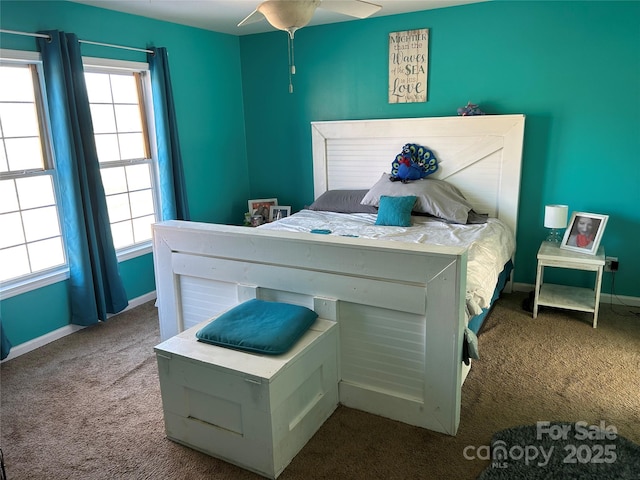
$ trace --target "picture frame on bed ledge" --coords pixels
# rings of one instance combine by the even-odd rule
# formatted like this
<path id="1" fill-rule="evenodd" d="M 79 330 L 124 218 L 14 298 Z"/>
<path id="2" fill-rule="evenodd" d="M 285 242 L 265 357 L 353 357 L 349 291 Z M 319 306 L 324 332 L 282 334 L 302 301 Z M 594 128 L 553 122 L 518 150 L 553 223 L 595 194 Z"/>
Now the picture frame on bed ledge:
<path id="1" fill-rule="evenodd" d="M 594 255 L 597 253 L 608 219 L 608 215 L 597 214 L 584 212 L 573 212 L 568 227 L 565 232 L 560 248 L 586 254 Z"/>
<path id="2" fill-rule="evenodd" d="M 273 206 L 277 206 L 278 202 L 277 198 L 267 198 L 265 199 L 256 199 L 248 200 L 248 211 L 251 216 L 258 215 L 262 215 L 263 221 L 266 222 L 270 219 L 270 208 Z"/>
<path id="3" fill-rule="evenodd" d="M 287 217 L 291 215 L 291 206 L 272 205 L 270 206 L 269 221 L 270 222 L 282 219 Z"/>

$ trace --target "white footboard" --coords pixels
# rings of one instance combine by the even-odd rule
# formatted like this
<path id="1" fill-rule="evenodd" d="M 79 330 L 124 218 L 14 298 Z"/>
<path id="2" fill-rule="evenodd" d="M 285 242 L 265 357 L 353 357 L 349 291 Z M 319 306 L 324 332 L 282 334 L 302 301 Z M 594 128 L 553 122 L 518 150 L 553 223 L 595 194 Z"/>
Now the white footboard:
<path id="1" fill-rule="evenodd" d="M 314 308 L 313 296 L 338 299 L 336 316 L 339 327 L 340 356 L 339 360 L 340 400 L 344 405 L 428 429 L 454 435 L 459 423 L 466 268 L 466 250 L 460 248 L 402 244 L 354 238 L 268 231 L 253 228 L 175 221 L 154 225 L 154 256 L 161 336 L 164 340 L 249 298 L 283 301 Z"/>

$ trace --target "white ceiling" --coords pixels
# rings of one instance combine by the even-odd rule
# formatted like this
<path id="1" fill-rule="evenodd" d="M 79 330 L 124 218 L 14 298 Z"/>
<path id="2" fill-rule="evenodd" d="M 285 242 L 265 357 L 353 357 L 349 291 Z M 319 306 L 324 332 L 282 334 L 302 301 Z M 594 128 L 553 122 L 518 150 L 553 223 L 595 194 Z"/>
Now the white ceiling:
<path id="1" fill-rule="evenodd" d="M 262 0 L 70 0 L 75 2 L 98 7 L 147 17 L 233 35 L 244 35 L 267 32 L 276 30 L 266 20 L 240 27 L 236 27 L 238 23 L 252 12 Z M 475 3 L 487 0 L 366 0 L 383 8 L 369 18 Z M 317 8 L 313 18 L 309 25 L 317 25 L 357 20 L 359 19 Z"/>

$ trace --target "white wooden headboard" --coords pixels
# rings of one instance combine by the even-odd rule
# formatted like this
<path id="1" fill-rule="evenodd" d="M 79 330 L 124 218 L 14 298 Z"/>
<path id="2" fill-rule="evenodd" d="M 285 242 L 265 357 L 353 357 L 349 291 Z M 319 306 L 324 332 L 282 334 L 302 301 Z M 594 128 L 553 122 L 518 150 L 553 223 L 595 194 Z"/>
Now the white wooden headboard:
<path id="1" fill-rule="evenodd" d="M 314 194 L 316 199 L 327 190 L 342 189 L 368 189 L 379 179 L 383 172 L 390 172 L 392 162 L 405 143 L 416 143 L 431 149 L 438 160 L 439 168 L 433 177 L 444 179 L 458 187 L 479 213 L 487 213 L 502 220 L 516 233 L 522 157 L 525 115 L 497 115 L 341 121 L 312 122 L 312 137 L 314 168 Z"/>

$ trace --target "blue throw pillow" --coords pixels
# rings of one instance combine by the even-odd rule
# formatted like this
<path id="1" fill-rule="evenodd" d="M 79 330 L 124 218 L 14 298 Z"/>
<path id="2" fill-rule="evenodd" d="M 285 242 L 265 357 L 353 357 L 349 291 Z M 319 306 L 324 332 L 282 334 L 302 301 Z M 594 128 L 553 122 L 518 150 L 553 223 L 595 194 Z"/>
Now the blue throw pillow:
<path id="1" fill-rule="evenodd" d="M 404 227 L 411 226 L 411 212 L 416 201 L 417 196 L 401 196 L 397 197 L 385 196 L 381 196 L 380 198 L 377 218 L 375 224 L 386 226 L 399 226 Z"/>
<path id="2" fill-rule="evenodd" d="M 289 350 L 314 322 L 318 316 L 316 312 L 305 307 L 290 304 L 253 299 L 243 303 L 226 312 L 210 322 L 196 333 L 198 341 L 220 346 L 263 354 L 278 355 L 284 353 Z"/>

